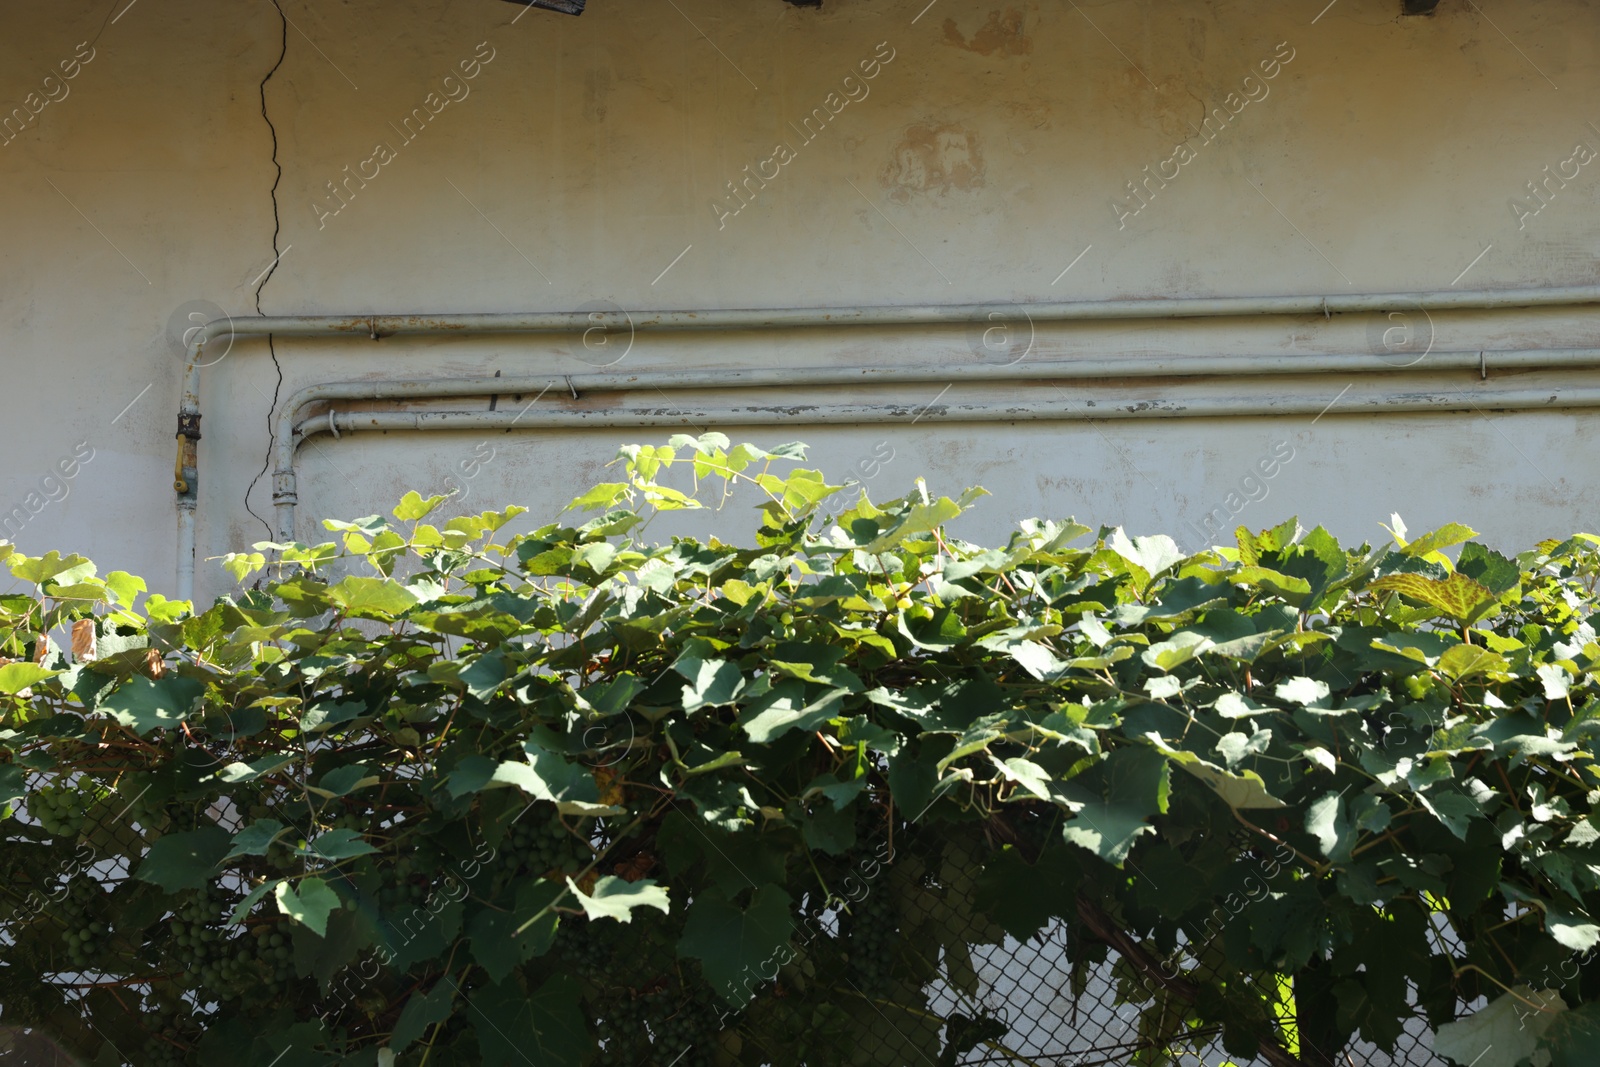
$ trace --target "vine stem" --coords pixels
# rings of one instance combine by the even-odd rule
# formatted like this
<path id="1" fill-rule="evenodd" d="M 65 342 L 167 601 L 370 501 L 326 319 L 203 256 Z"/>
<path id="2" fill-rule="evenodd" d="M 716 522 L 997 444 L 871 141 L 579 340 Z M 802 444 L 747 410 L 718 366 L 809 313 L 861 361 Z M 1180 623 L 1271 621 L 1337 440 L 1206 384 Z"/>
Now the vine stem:
<path id="1" fill-rule="evenodd" d="M 1554 1014 L 1558 1009 L 1552 1009 L 1544 1004 L 1533 1001 L 1521 995 L 1478 965 L 1469 963 L 1459 968 L 1452 968 L 1454 977 L 1458 977 L 1470 971 L 1478 973 L 1518 1001 L 1540 1012 Z"/>
<path id="2" fill-rule="evenodd" d="M 1308 866 L 1317 877 L 1323 877 L 1331 865 L 1326 866 L 1314 860 L 1284 840 L 1268 831 L 1245 820 L 1238 810 L 1230 807 L 1230 811 L 1235 819 L 1242 825 L 1251 831 L 1259 834 L 1276 844 L 1289 849 Z"/>
<path id="3" fill-rule="evenodd" d="M 434 1024 L 423 1055 L 418 1067 L 425 1067 L 435 1042 L 441 1031 L 444 1023 L 440 1022 Z M 456 991 L 460 991 L 459 982 L 451 978 L 450 973 L 454 957 L 460 946 L 459 939 L 452 948 L 444 969 L 444 974 L 439 981 L 450 981 Z M 463 979 L 470 970 L 470 965 L 463 973 Z"/>

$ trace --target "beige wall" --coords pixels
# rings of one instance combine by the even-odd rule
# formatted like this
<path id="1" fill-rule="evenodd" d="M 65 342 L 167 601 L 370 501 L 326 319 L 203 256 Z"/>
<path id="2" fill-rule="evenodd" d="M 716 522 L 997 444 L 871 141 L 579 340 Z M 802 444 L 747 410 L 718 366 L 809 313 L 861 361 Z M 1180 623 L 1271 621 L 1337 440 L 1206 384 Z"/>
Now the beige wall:
<path id="1" fill-rule="evenodd" d="M 598 0 L 578 19 L 489 0 L 287 1 L 287 57 L 261 93 L 284 32 L 271 3 L 118 2 L 0 9 L 0 109 L 56 97 L 0 150 L 0 344 L 7 386 L 3 507 L 38 505 L 15 539 L 27 550 L 77 549 L 170 588 L 173 571 L 172 436 L 182 359 L 167 324 L 191 300 L 254 315 L 256 281 L 273 260 L 275 129 L 280 264 L 258 294 L 272 314 L 569 309 L 604 299 L 627 309 L 1049 300 L 1446 289 L 1482 253 L 1458 288 L 1594 283 L 1600 166 L 1586 165 L 1538 213 L 1519 216 L 1509 201 L 1584 144 L 1600 149 L 1600 5 L 1572 0 L 1527 5 L 1443 0 L 1434 18 L 1399 18 L 1399 0 L 1261 2 L 935 5 L 830 0 L 820 13 L 768 0 Z M 1295 452 L 1236 521 L 1261 526 L 1296 512 L 1354 538 L 1375 537 L 1392 509 L 1417 528 L 1459 518 L 1506 545 L 1599 524 L 1592 461 L 1595 416 L 1581 412 L 1342 417 L 1337 406 L 1324 418 L 822 428 L 727 428 L 761 442 L 805 438 L 838 474 L 894 451 L 869 488 L 887 496 L 921 473 L 946 489 L 978 481 L 996 493 L 970 532 L 996 537 L 1012 519 L 1041 512 L 1181 534 L 1283 441 Z M 204 383 L 200 555 L 215 555 L 267 535 L 245 509 L 245 488 L 262 464 L 276 374 L 263 343 L 240 341 Z M 318 441 L 302 453 L 302 538 L 315 518 L 380 511 L 406 488 L 435 489 L 485 437 L 440 433 Z M 568 339 L 398 340 L 277 344 L 283 390 L 350 377 L 587 369 Z M 1380 316 L 1228 324 L 1156 323 L 1036 331 L 1039 356 L 1372 351 Z M 625 367 L 972 361 L 966 330 L 637 338 Z M 649 431 L 496 434 L 469 504 L 522 500 L 546 511 L 592 480 L 619 440 L 665 436 Z M 1434 316 L 1437 348 L 1593 345 L 1592 311 Z M 1187 138 L 1193 155 L 1137 215 L 1125 184 L 1167 164 Z M 779 172 L 737 215 L 726 185 L 748 165 Z M 809 144 L 789 125 L 850 91 L 856 95 Z M 1340 393 L 1350 378 L 1254 384 L 1256 395 Z M 1233 91 L 1239 112 L 1209 144 L 1189 130 Z M 76 449 L 94 452 L 50 502 L 38 482 Z M 1119 397 L 1205 392 L 1196 383 L 1118 383 Z M 336 215 L 326 185 L 377 166 Z M 69 82 L 44 82 L 88 40 L 94 56 Z M 409 144 L 395 126 L 456 94 Z M 868 81 L 844 82 L 873 56 L 891 56 Z M 933 400 L 938 387 L 883 393 L 911 404 Z M 270 519 L 270 477 L 249 498 Z M 1476 375 L 1456 375 L 1450 388 L 1480 389 Z M 467 60 L 475 78 L 444 83 Z"/>

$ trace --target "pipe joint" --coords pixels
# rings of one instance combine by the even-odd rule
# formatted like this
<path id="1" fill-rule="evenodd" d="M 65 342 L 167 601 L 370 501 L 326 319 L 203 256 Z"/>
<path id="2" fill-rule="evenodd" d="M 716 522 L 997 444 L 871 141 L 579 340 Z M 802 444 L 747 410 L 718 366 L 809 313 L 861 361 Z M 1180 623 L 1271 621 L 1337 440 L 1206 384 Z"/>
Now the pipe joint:
<path id="1" fill-rule="evenodd" d="M 292 470 L 280 470 L 273 473 L 273 498 L 275 504 L 292 506 L 298 504 L 296 472 Z"/>

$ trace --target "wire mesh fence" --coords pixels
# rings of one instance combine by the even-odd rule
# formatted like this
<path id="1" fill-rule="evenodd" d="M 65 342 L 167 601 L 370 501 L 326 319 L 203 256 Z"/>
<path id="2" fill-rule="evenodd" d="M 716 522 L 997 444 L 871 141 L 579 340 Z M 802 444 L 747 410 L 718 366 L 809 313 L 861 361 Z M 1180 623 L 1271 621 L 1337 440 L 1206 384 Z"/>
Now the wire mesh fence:
<path id="1" fill-rule="evenodd" d="M 588 1023 L 594 1043 L 584 1062 L 622 1067 L 769 1064 L 959 1067 L 998 1064 L 1032 1067 L 1250 1067 L 1444 1067 L 1420 1008 L 1388 1049 L 1357 1039 L 1322 1049 L 1303 1039 L 1295 1009 L 1296 975 L 1254 975 L 1273 1014 L 1245 1051 L 1226 1049 L 1224 1027 L 1206 1015 L 1204 999 L 1216 946 L 1181 944 L 1164 953 L 1108 920 L 1114 902 L 1039 900 L 1026 906 L 1052 916 L 1032 933 L 1016 937 L 969 841 L 901 822 L 897 842 L 862 836 L 845 857 L 849 875 L 794 903 L 786 946 L 741 982 L 746 1003 L 719 998 L 702 976 L 649 949 L 645 930 L 613 923 L 566 920 L 549 952 L 554 967 L 586 981 Z M 108 903 L 139 891 L 131 873 L 148 845 L 148 828 L 178 812 L 147 809 L 137 793 L 76 793 L 72 783 L 39 781 L 7 829 L 11 841 L 74 841 L 55 848 L 57 864 L 12 864 L 6 875 L 0 942 L 9 948 L 25 937 L 49 946 L 35 969 L 0 968 L 0 1063 L 45 1067 L 83 1062 L 66 1051 L 105 1041 L 95 1066 L 189 1063 L 198 1032 L 223 1018 L 220 1005 L 164 992 L 164 972 L 194 967 L 207 985 L 231 983 L 249 996 L 277 997 L 299 982 L 318 981 L 323 1018 L 398 1008 L 414 985 L 382 987 L 344 975 L 308 977 L 278 926 L 230 922 L 229 914 L 250 886 L 226 883 L 181 906 L 117 912 L 116 925 L 161 929 L 148 944 L 182 958 L 147 955 L 147 975 L 97 969 L 100 945 L 116 936 Z M 414 940 L 433 916 L 445 871 L 421 869 L 409 880 L 417 889 L 376 903 L 377 924 Z M 187 813 L 186 825 L 209 824 L 233 834 L 246 822 L 225 802 Z M 547 1067 L 537 1048 L 519 1052 L 528 1067 Z"/>
<path id="2" fill-rule="evenodd" d="M 1096 1067 L 1106 1065 L 1213 1067 L 1261 1065 L 1324 1067 L 1448 1067 L 1451 1062 L 1434 1053 L 1428 1023 L 1419 1009 L 1389 1049 L 1356 1038 L 1339 1047 L 1313 1048 L 1302 1042 L 1294 1009 L 1293 976 L 1261 976 L 1280 1003 L 1275 1027 L 1260 1042 L 1274 1049 L 1243 1054 L 1224 1050 L 1222 1026 L 1200 1020 L 1195 1002 L 1208 974 L 1203 946 L 1186 946 L 1159 959 L 1118 931 L 1104 939 L 1086 924 L 1053 919 L 1023 940 L 1003 932 L 990 916 L 974 914 L 973 897 L 982 893 L 971 876 L 983 859 L 935 836 L 900 850 L 897 869 L 868 886 L 851 908 L 857 918 L 893 932 L 868 948 L 882 954 L 867 969 L 847 969 L 842 982 L 870 1007 L 858 1032 L 857 1064 L 956 1067 L 997 1064 L 1025 1067 Z M 819 1003 L 832 998 L 837 986 L 827 985 L 813 997 Z M 1080 908 L 1105 917 L 1093 901 Z M 774 989 L 785 996 L 781 976 Z M 807 996 L 791 987 L 787 995 Z"/>

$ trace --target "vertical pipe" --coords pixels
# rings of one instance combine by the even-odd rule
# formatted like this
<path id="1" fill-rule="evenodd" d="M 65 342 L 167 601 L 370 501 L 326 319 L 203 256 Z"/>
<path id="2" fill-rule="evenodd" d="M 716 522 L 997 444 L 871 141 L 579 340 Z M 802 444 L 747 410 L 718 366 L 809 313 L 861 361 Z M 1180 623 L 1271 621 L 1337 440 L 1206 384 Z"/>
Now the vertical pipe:
<path id="1" fill-rule="evenodd" d="M 176 588 L 177 600 L 192 600 L 197 549 L 198 459 L 197 447 L 199 415 L 190 418 L 179 415 L 178 450 L 174 487 L 177 493 L 178 541 L 176 567 Z"/>
<path id="2" fill-rule="evenodd" d="M 273 494 L 277 531 L 276 537 L 281 544 L 294 541 L 295 511 L 298 500 L 296 489 L 296 473 L 293 468 L 292 459 L 273 473 Z"/>

